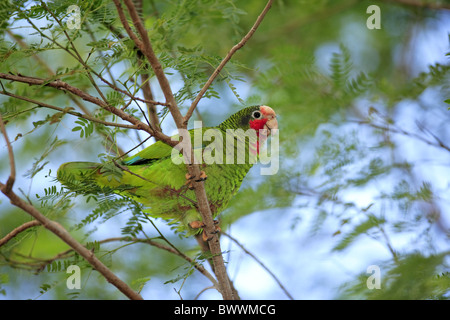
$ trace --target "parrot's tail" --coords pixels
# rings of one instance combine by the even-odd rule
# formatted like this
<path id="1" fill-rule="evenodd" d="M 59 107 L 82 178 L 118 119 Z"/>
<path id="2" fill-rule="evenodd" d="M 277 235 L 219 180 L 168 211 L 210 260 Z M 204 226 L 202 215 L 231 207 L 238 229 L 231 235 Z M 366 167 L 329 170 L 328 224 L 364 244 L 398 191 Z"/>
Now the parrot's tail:
<path id="1" fill-rule="evenodd" d="M 57 179 L 63 184 L 69 187 L 90 181 L 90 182 L 94 182 L 99 175 L 102 165 L 98 163 L 90 162 L 69 162 L 61 165 L 57 172 Z"/>

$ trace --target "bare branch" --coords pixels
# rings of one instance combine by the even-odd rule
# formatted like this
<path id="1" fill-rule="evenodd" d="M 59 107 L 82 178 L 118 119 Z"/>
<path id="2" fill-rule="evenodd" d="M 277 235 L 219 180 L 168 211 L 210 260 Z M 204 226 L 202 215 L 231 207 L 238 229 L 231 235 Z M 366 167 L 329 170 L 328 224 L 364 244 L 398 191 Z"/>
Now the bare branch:
<path id="1" fill-rule="evenodd" d="M 104 107 L 108 105 L 100 99 L 89 94 L 78 88 L 72 86 L 67 83 L 60 80 L 59 79 L 51 81 L 39 78 L 12 74 L 0 73 L 0 78 L 3 79 L 8 80 L 25 83 L 32 85 L 36 85 L 52 87 L 54 88 L 72 93 L 86 101 L 90 102 L 99 106 Z"/>
<path id="2" fill-rule="evenodd" d="M 147 104 L 147 109 L 149 114 L 150 122 L 152 126 L 152 128 L 156 131 L 160 131 L 161 133 L 161 130 L 157 113 L 156 106 L 151 104 Z M 144 96 L 145 100 L 153 100 L 153 96 L 150 85 L 149 76 L 146 72 L 141 75 L 142 85 L 142 89 Z"/>
<path id="3" fill-rule="evenodd" d="M 124 237 L 117 237 L 115 238 L 109 238 L 98 242 L 101 243 L 105 243 L 115 241 L 129 241 L 137 243 L 145 243 L 163 250 L 167 251 L 180 257 L 188 262 L 193 265 L 196 269 L 210 280 L 217 289 L 219 287 L 216 279 L 200 264 L 199 264 L 183 253 L 171 247 L 165 245 L 159 242 L 148 239 L 144 239 Z"/>
<path id="4" fill-rule="evenodd" d="M 169 109 L 178 128 L 185 128 L 188 126 L 183 126 L 183 118 L 177 106 L 170 84 L 158 59 L 154 51 L 147 33 L 136 9 L 132 1 L 130 0 L 124 0 L 133 23 L 141 38 L 141 40 L 137 39 L 136 35 L 132 31 L 126 27 L 127 23 L 122 9 L 119 0 L 114 0 L 118 11 L 121 22 L 125 22 L 124 26 L 127 32 L 138 47 L 150 63 L 164 95 Z"/>
<path id="5" fill-rule="evenodd" d="M 0 95 L 1 94 L 32 103 L 38 105 L 38 106 L 55 110 L 75 116 L 100 124 L 107 126 L 118 127 L 130 129 L 137 129 L 137 126 L 133 125 L 123 124 L 105 121 L 99 119 L 87 114 L 85 114 L 71 110 L 72 108 L 62 108 L 45 103 L 32 99 L 23 96 L 19 96 L 9 92 L 5 91 L 0 91 Z"/>
<path id="6" fill-rule="evenodd" d="M 194 189 L 200 214 L 202 217 L 202 221 L 205 225 L 204 231 L 209 235 L 213 235 L 212 239 L 208 243 L 214 264 L 214 268 L 213 268 L 220 286 L 220 291 L 225 301 L 226 300 L 234 300 L 238 298 L 233 293 L 232 287 L 227 272 L 223 258 L 219 238 L 217 234 L 215 234 L 215 226 L 203 182 L 194 182 Z M 188 164 L 188 170 L 191 175 L 195 177 L 199 177 L 201 173 L 198 165 Z M 194 153 L 191 149 L 191 159 L 194 159 Z"/>
<path id="7" fill-rule="evenodd" d="M 40 222 L 36 220 L 32 220 L 32 221 L 27 222 L 14 229 L 1 239 L 0 240 L 0 247 L 4 245 L 9 241 L 20 233 L 30 228 L 40 225 Z"/>
<path id="8" fill-rule="evenodd" d="M 72 39 L 70 37 L 66 30 L 65 26 L 63 24 L 58 18 L 47 6 L 44 1 L 41 0 L 41 4 L 43 8 L 45 8 L 55 20 L 61 28 L 71 47 L 75 55 L 73 55 L 80 63 L 85 68 L 87 77 L 88 77 L 91 83 L 100 96 L 103 100 L 105 102 L 107 102 L 107 100 L 103 93 L 93 78 L 91 74 L 91 72 L 92 68 L 89 67 L 83 59 L 74 44 Z M 64 48 L 65 51 L 70 52 L 68 48 Z"/>
<path id="9" fill-rule="evenodd" d="M 349 120 L 352 122 L 362 125 L 367 125 L 373 128 L 381 130 L 386 132 L 390 132 L 395 133 L 414 138 L 423 142 L 429 145 L 443 149 L 450 152 L 450 146 L 446 145 L 437 137 L 428 130 L 423 128 L 423 126 L 419 125 L 419 129 L 423 131 L 427 131 L 431 135 L 432 135 L 436 142 L 430 140 L 413 132 L 409 132 L 396 126 L 380 125 L 367 120 Z"/>
<path id="10" fill-rule="evenodd" d="M 124 0 L 134 25 L 142 40 L 138 39 L 129 26 L 119 0 L 114 0 L 120 19 L 130 37 L 148 60 L 154 72 L 168 104 L 168 108 L 179 130 L 187 128 L 187 122 L 183 123 L 183 117 L 180 112 L 177 105 L 167 78 L 161 65 L 154 52 L 147 34 L 138 13 L 131 0 Z M 209 243 L 210 249 L 215 266 L 214 270 L 220 286 L 220 292 L 225 300 L 233 299 L 233 295 L 223 259 L 219 241 L 217 235 L 214 234 L 213 238 Z M 198 206 L 198 210 L 202 217 L 202 221 L 207 226 L 203 229 L 209 234 L 213 234 L 215 228 L 210 208 L 204 187 L 202 182 L 194 182 L 194 189 Z M 188 162 L 189 154 L 183 154 L 186 160 L 188 172 L 192 176 L 200 176 L 200 170 L 199 165 Z M 190 151 L 190 159 L 194 159 L 194 154 L 192 148 Z"/>
<path id="11" fill-rule="evenodd" d="M 68 233 L 64 227 L 58 223 L 49 219 L 40 212 L 34 207 L 23 200 L 19 197 L 11 190 L 7 191 L 4 184 L 0 183 L 0 189 L 10 200 L 11 204 L 17 206 L 36 219 L 40 224 L 53 233 L 66 243 L 92 265 L 94 269 L 104 276 L 106 280 L 116 287 L 129 298 L 135 300 L 142 300 L 141 296 L 133 290 L 124 282 L 120 279 L 95 256 L 94 253 L 82 245 Z"/>
<path id="12" fill-rule="evenodd" d="M 140 39 L 139 39 L 133 31 L 128 23 L 127 19 L 123 10 L 120 0 L 113 0 L 117 10 L 119 17 L 120 20 L 125 30 L 129 36 L 140 50 L 142 43 Z"/>
<path id="13" fill-rule="evenodd" d="M 185 115 L 182 123 L 186 126 L 196 107 L 203 96 L 212 83 L 219 74 L 224 67 L 229 61 L 236 52 L 238 50 L 244 46 L 247 42 L 253 35 L 263 20 L 265 16 L 271 7 L 273 0 L 269 0 L 265 7 L 248 33 L 243 37 L 239 43 L 232 47 L 232 48 L 218 66 L 203 87 L 198 94 Z"/>
<path id="14" fill-rule="evenodd" d="M 46 86 L 74 94 L 84 100 L 92 103 L 118 116 L 122 119 L 133 124 L 136 129 L 145 131 L 163 141 L 170 146 L 174 146 L 178 143 L 172 140 L 167 136 L 160 132 L 154 130 L 149 126 L 138 119 L 125 112 L 106 103 L 100 99 L 87 93 L 80 89 L 70 85 L 67 83 L 60 80 L 47 81 L 40 78 L 0 73 L 0 79 L 15 81 L 35 85 Z"/>
<path id="15" fill-rule="evenodd" d="M 227 237 L 235 243 L 247 254 L 251 257 L 265 270 L 269 273 L 272 278 L 276 281 L 279 286 L 283 291 L 289 298 L 289 299 L 294 300 L 294 299 L 274 273 L 262 262 L 253 254 L 249 251 L 236 239 L 230 235 L 224 232 L 222 232 L 223 235 Z"/>
<path id="16" fill-rule="evenodd" d="M 16 170 L 15 165 L 14 156 L 11 144 L 7 134 L 4 122 L 1 113 L 0 115 L 0 129 L 5 139 L 7 145 L 9 158 L 10 166 L 10 174 L 7 181 L 6 185 L 1 186 L 1 188 L 0 188 L 3 193 L 7 193 L 11 191 L 15 181 L 16 174 Z"/>
<path id="17" fill-rule="evenodd" d="M 11 173 L 6 185 L 0 182 L 0 189 L 10 200 L 11 204 L 20 208 L 32 216 L 35 220 L 57 236 L 66 243 L 84 258 L 112 284 L 118 288 L 124 294 L 131 299 L 142 299 L 142 297 L 131 289 L 126 283 L 121 280 L 113 273 L 89 250 L 82 245 L 76 240 L 58 223 L 51 220 L 46 217 L 34 207 L 16 195 L 12 190 L 16 174 L 14 160 L 13 151 L 7 135 L 3 120 L 0 113 L 0 128 L 4 136 L 7 143 L 11 169 Z"/>

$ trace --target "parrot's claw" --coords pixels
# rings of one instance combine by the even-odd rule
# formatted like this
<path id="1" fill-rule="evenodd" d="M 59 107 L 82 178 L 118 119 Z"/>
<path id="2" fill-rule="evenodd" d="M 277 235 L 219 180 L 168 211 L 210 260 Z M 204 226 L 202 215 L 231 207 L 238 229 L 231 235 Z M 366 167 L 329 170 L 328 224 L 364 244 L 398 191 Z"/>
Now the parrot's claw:
<path id="1" fill-rule="evenodd" d="M 197 182 L 204 181 L 207 179 L 207 176 L 205 172 L 204 171 L 200 171 L 200 175 L 198 179 L 194 180 Z"/>
<path id="2" fill-rule="evenodd" d="M 204 228 L 206 225 L 201 221 L 193 221 L 189 223 L 189 226 L 194 229 Z"/>
<path id="3" fill-rule="evenodd" d="M 203 231 L 202 234 L 202 239 L 204 242 L 208 242 L 212 240 L 213 239 L 213 235 L 207 236 L 209 235 L 205 232 L 207 231 Z"/>
<path id="4" fill-rule="evenodd" d="M 215 229 L 209 236 L 205 230 L 203 231 L 202 236 L 203 241 L 208 242 L 212 240 L 214 235 L 215 234 L 219 233 L 221 231 L 220 227 L 216 226 L 215 225 Z"/>
<path id="5" fill-rule="evenodd" d="M 186 181 L 185 185 L 187 185 L 190 190 L 193 190 L 194 188 L 193 181 L 198 182 L 205 181 L 207 178 L 207 176 L 205 172 L 203 171 L 201 171 L 199 176 L 197 180 L 195 177 L 188 173 L 186 173 L 186 177 L 185 175 L 187 181 Z"/>
<path id="6" fill-rule="evenodd" d="M 204 230 L 203 229 L 202 236 L 203 241 L 207 242 L 211 240 L 212 240 L 214 234 L 216 234 L 220 232 L 221 230 L 222 229 L 218 226 L 219 222 L 218 220 L 214 220 L 214 222 L 215 230 L 210 233 L 210 235 Z M 201 221 L 194 221 L 190 223 L 189 222 L 189 226 L 194 229 L 197 229 L 206 227 L 206 225 Z"/>

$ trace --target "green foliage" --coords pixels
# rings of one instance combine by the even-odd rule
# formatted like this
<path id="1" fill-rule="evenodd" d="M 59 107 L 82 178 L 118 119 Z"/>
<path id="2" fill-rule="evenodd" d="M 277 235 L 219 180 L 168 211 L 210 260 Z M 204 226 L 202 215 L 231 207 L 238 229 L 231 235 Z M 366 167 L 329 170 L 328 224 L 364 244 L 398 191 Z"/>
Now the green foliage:
<path id="1" fill-rule="evenodd" d="M 326 298 L 355 299 L 449 299 L 448 233 L 449 139 L 450 67 L 448 63 L 447 32 L 441 32 L 448 13 L 386 2 L 382 4 L 382 29 L 369 31 L 366 26 L 368 1 L 276 1 L 253 37 L 241 48 L 208 89 L 197 110 L 206 125 L 215 125 L 244 104 L 268 104 L 276 110 L 280 126 L 280 171 L 274 176 L 259 176 L 255 168 L 220 219 L 223 231 L 246 220 L 264 227 L 248 236 L 263 246 L 264 260 L 271 266 L 280 261 L 279 270 L 305 270 L 303 261 L 314 261 L 315 254 L 307 247 L 327 248 L 326 262 L 337 274 L 335 261 L 350 262 L 344 273 L 336 276 L 342 287 L 336 291 L 323 279 L 330 270 L 316 264 L 311 278 Z M 1 1 L 0 6 L 0 73 L 42 78 L 46 84 L 39 86 L 0 79 L 0 111 L 13 146 L 17 171 L 15 190 L 35 208 L 64 227 L 144 296 L 147 289 L 161 291 L 161 297 L 193 297 L 210 283 L 199 281 L 202 288 L 195 287 L 198 275 L 192 263 L 181 263 L 178 256 L 130 239 L 155 239 L 189 254 L 195 263 L 207 265 L 208 257 L 201 255 L 194 239 L 180 240 L 175 230 L 148 217 L 140 204 L 113 192 L 133 187 L 101 188 L 87 180 L 82 183 L 69 180 L 70 190 L 62 187 L 53 175 L 60 163 L 76 160 L 102 162 L 102 172 L 111 181 L 121 179 L 119 150 L 127 152 L 149 137 L 136 130 L 103 125 L 107 122 L 126 123 L 109 112 L 66 91 L 46 85 L 59 79 L 146 123 L 149 119 L 147 105 L 130 97 L 143 98 L 141 76 L 148 73 L 154 100 L 164 101 L 152 69 L 123 28 L 112 0 L 56 0 L 52 1 Z M 225 55 L 246 33 L 262 10 L 262 1 L 181 0 L 177 1 L 144 1 L 140 14 L 182 112 L 186 110 Z M 32 227 L 0 247 L 0 294 L 8 298 L 27 281 L 37 294 L 19 298 L 120 298 L 78 254 L 40 227 Z M 6 198 L 0 198 L 0 237 L 30 219 L 23 212 L 12 208 Z M 65 285 L 68 265 L 81 266 L 84 284 L 81 290 L 69 291 Z M 368 289 L 365 263 L 381 266 L 381 289 Z M 155 107 L 164 133 L 174 129 L 167 106 Z M 80 7 L 80 29 L 69 29 L 67 23 L 74 14 L 67 11 L 72 4 Z M 0 167 L 2 184 L 10 172 L 8 155 L 2 145 Z M 294 275 L 286 281 L 299 292 L 294 297 L 309 298 L 310 288 L 300 287 Z M 4 94 L 9 93 L 59 107 L 50 109 Z M 284 266 L 275 254 L 279 252 L 288 257 L 303 257 Z M 241 259 L 229 260 L 230 270 L 240 270 Z M 236 276 L 236 287 L 255 287 Z M 77 116 L 77 112 L 92 116 L 97 122 Z M 266 297 L 279 300 L 275 289 Z M 362 258 L 360 248 L 369 253 Z M 444 2 L 430 1 L 438 7 Z M 428 56 L 441 57 L 430 62 Z M 292 242 L 296 249 L 287 251 Z"/>
<path id="2" fill-rule="evenodd" d="M 94 129 L 94 123 L 87 120 L 83 118 L 78 118 L 80 119 L 74 122 L 80 125 L 75 127 L 71 130 L 74 131 L 80 131 L 80 138 L 84 138 L 83 137 L 87 138 L 93 133 Z"/>
<path id="3" fill-rule="evenodd" d="M 132 284 L 133 288 L 137 288 L 135 290 L 139 293 L 141 292 L 144 287 L 151 278 L 149 277 L 143 277 L 145 278 L 140 278 L 133 280 Z"/>
<path id="4" fill-rule="evenodd" d="M 352 231 L 344 236 L 340 240 L 335 246 L 332 250 L 339 251 L 346 249 L 351 243 L 355 241 L 357 237 L 363 234 L 367 234 L 369 231 L 382 225 L 386 222 L 370 214 L 367 219 L 361 223 L 352 228 Z"/>
<path id="5" fill-rule="evenodd" d="M 4 297 L 6 295 L 6 291 L 3 287 L 3 285 L 8 284 L 9 280 L 9 278 L 8 274 L 2 274 L 4 273 L 0 274 L 0 295 L 1 293 Z"/>
<path id="6" fill-rule="evenodd" d="M 427 299 L 440 300 L 448 300 L 448 290 L 450 286 L 450 280 L 449 273 L 440 271 L 444 262 L 445 254 L 425 256 L 418 253 L 413 253 L 400 258 L 397 264 L 388 265 L 383 268 L 382 281 L 379 289 L 368 289 L 366 284 L 367 274 L 360 275 L 357 282 L 353 284 L 349 283 L 344 286 L 341 298 L 362 299 L 413 300 L 423 300 Z"/>

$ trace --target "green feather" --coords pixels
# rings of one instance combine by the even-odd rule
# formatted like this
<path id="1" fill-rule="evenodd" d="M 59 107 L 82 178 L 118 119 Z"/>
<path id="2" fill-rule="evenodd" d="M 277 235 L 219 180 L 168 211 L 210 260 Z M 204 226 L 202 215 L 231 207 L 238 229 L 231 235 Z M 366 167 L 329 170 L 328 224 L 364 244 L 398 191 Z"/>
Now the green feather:
<path id="1" fill-rule="evenodd" d="M 74 188 L 74 184 L 93 185 L 103 188 L 108 188 L 114 192 L 123 195 L 143 204 L 146 208 L 145 212 L 154 217 L 159 217 L 176 223 L 180 231 L 187 231 L 188 235 L 199 231 L 189 227 L 189 223 L 193 221 L 202 221 L 201 217 L 195 206 L 196 199 L 194 190 L 189 189 L 186 184 L 186 177 L 187 169 L 185 163 L 175 164 L 171 157 L 173 148 L 159 141 L 133 156 L 126 158 L 120 163 L 101 164 L 89 162 L 71 162 L 61 165 L 58 171 L 58 180 L 70 188 Z M 224 210 L 232 196 L 236 194 L 242 182 L 252 165 L 247 157 L 246 162 L 242 164 L 208 164 L 204 163 L 199 166 L 208 175 L 204 185 L 212 213 L 214 217 Z M 213 128 L 202 128 L 190 130 L 192 144 L 194 145 L 194 134 L 200 131 L 203 135 L 208 129 L 214 129 L 213 133 L 222 135 L 223 142 L 226 143 L 226 129 L 249 129 L 249 122 L 253 111 L 260 107 L 255 106 L 243 109 L 231 116 L 217 127 Z M 218 146 L 219 141 L 202 143 L 201 151 Z M 236 162 L 237 152 L 237 141 L 243 138 L 235 136 L 234 143 L 234 159 Z M 244 147 L 248 154 L 249 143 L 247 140 Z M 225 148 L 223 148 L 223 160 L 226 160 Z"/>

